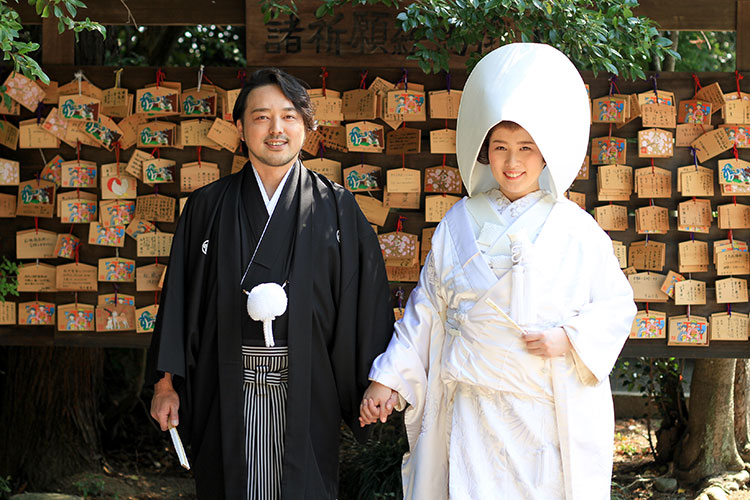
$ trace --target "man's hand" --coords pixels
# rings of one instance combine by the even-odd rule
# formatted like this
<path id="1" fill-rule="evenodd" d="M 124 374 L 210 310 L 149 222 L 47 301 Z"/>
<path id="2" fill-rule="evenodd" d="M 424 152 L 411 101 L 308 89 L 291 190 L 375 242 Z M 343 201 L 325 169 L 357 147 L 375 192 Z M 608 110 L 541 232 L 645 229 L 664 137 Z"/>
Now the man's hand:
<path id="1" fill-rule="evenodd" d="M 167 431 L 170 426 L 175 427 L 179 424 L 178 410 L 179 408 L 179 396 L 173 388 L 171 381 L 171 374 L 167 373 L 154 387 L 154 393 L 151 404 L 151 415 L 159 424 L 162 431 Z"/>
<path id="2" fill-rule="evenodd" d="M 538 332 L 529 332 L 524 338 L 528 352 L 535 355 L 546 358 L 556 357 L 564 355 L 572 349 L 572 347 L 566 333 L 563 328 L 558 327 Z"/>
<path id="3" fill-rule="evenodd" d="M 359 419 L 361 427 L 374 423 L 379 419 L 381 422 L 385 423 L 392 412 L 398 399 L 398 393 L 390 388 L 377 382 L 373 381 L 365 392 L 360 407 L 360 415 Z"/>

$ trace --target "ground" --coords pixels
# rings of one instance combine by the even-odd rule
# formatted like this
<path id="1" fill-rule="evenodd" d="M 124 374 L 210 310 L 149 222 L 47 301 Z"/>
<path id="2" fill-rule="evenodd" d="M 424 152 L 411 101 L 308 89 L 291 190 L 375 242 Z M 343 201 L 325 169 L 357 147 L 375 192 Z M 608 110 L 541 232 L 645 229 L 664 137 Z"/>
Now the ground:
<path id="1" fill-rule="evenodd" d="M 182 469 L 171 447 L 171 442 L 166 442 L 157 449 L 145 451 L 137 448 L 127 449 L 107 456 L 100 471 L 85 472 L 60 479 L 50 490 L 95 500 L 197 500 L 192 473 Z"/>
<path id="2" fill-rule="evenodd" d="M 179 466 L 170 444 L 165 440 L 162 447 L 150 450 L 125 450 L 108 456 L 101 471 L 82 473 L 59 480 L 53 490 L 60 493 L 82 496 L 92 500 L 196 500 L 192 474 Z M 654 465 L 650 451 L 646 423 L 642 420 L 626 419 L 616 421 L 612 500 L 692 500 L 696 495 L 696 491 L 684 485 L 679 485 L 677 491 L 670 493 L 662 493 L 655 490 L 654 479 L 668 472 L 667 467 Z M 731 500 L 750 500 L 750 490 L 733 491 L 727 496 Z"/>
<path id="3" fill-rule="evenodd" d="M 693 500 L 696 495 L 696 490 L 685 485 L 679 485 L 676 491 L 669 493 L 657 492 L 654 486 L 654 479 L 669 472 L 668 466 L 659 466 L 654 463 L 649 444 L 647 426 L 645 420 L 629 419 L 616 420 L 615 432 L 612 492 L 611 500 L 644 500 L 648 499 L 667 500 Z M 750 490 L 745 489 L 728 493 L 729 500 L 750 500 Z M 656 439 L 652 431 L 652 443 L 656 445 Z"/>

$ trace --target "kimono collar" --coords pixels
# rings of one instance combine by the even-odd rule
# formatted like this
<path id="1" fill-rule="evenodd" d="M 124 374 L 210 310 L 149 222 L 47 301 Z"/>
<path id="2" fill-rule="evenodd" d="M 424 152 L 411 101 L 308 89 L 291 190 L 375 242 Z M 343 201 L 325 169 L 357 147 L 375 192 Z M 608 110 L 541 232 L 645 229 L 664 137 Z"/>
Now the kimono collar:
<path id="1" fill-rule="evenodd" d="M 528 194 L 512 202 L 498 189 L 492 189 L 485 193 L 494 208 L 501 216 L 509 210 L 510 217 L 515 219 L 522 214 L 529 208 L 550 193 L 540 189 Z"/>
<path id="2" fill-rule="evenodd" d="M 296 161 L 288 170 L 280 182 L 271 198 L 269 198 L 264 185 L 256 168 L 250 163 L 263 200 L 270 218 L 273 214 L 274 210 L 280 198 L 285 185 L 290 174 L 298 164 Z"/>

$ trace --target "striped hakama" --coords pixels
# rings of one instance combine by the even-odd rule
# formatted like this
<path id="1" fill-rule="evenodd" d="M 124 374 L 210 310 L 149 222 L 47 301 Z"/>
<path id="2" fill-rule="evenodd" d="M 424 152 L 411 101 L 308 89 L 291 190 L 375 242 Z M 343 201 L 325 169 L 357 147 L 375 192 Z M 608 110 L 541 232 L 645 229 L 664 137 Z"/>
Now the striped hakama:
<path id="1" fill-rule="evenodd" d="M 245 453 L 248 471 L 247 486 L 248 500 L 278 500 L 281 496 L 281 485 L 288 384 L 288 347 L 256 347 L 242 346 L 244 377 Z"/>

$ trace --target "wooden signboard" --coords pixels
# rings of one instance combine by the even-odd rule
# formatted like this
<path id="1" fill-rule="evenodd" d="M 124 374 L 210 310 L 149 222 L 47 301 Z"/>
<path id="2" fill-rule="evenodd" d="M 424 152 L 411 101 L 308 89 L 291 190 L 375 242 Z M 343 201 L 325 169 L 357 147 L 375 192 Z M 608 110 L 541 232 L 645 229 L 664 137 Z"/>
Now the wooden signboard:
<path id="1" fill-rule="evenodd" d="M 417 62 L 406 58 L 413 51 L 415 42 L 394 21 L 394 10 L 383 5 L 363 5 L 351 6 L 345 5 L 337 7 L 335 16 L 318 17 L 315 12 L 319 4 L 312 2 L 300 2 L 298 6 L 297 16 L 283 15 L 264 24 L 262 15 L 254 15 L 248 21 L 245 53 L 248 61 L 263 61 L 263 65 L 283 67 L 326 66 L 331 67 L 344 66 L 354 61 L 362 61 L 368 67 L 417 67 Z M 453 54 L 448 60 L 449 68 L 463 69 L 467 57 Z M 491 45 L 490 39 L 482 42 Z M 409 88 L 413 84 L 410 77 Z"/>

